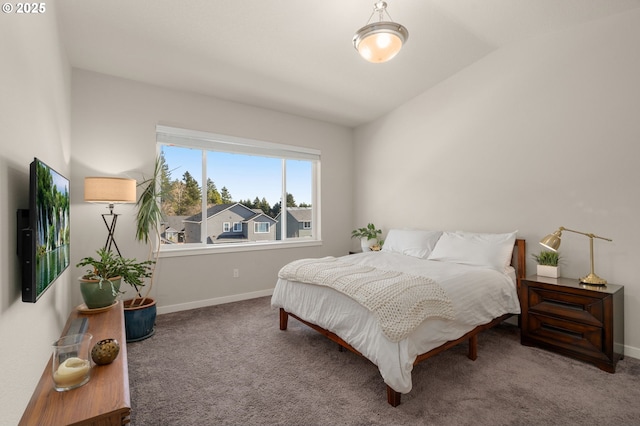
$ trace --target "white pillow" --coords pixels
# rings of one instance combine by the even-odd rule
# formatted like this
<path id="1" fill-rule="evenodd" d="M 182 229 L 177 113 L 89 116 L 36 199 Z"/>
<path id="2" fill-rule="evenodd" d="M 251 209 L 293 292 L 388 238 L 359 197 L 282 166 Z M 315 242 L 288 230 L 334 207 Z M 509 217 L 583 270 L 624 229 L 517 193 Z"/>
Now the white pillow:
<path id="1" fill-rule="evenodd" d="M 500 272 L 504 272 L 510 263 L 517 231 L 501 234 L 488 234 L 464 232 L 459 231 L 457 232 L 444 232 L 428 258 L 430 260 L 445 261 L 489 268 Z"/>
<path id="2" fill-rule="evenodd" d="M 442 233 L 441 231 L 412 230 L 413 229 L 391 229 L 388 233 L 383 245 L 382 251 L 389 252 L 393 252 L 415 257 L 426 259 L 435 246 Z"/>

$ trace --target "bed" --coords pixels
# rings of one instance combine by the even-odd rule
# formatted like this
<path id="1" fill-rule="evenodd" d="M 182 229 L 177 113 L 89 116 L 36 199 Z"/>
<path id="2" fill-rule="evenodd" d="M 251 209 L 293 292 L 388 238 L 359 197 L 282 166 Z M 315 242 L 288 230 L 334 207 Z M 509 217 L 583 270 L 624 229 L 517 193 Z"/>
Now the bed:
<path id="1" fill-rule="evenodd" d="M 360 253 L 336 258 L 302 259 L 290 263 L 281 269 L 271 301 L 272 307 L 279 309 L 280 330 L 286 330 L 290 316 L 314 329 L 345 348 L 367 359 L 377 366 L 387 387 L 387 402 L 394 407 L 401 403 L 401 394 L 410 392 L 412 387 L 411 371 L 416 364 L 460 343 L 469 341 L 468 358 L 475 360 L 477 356 L 477 334 L 492 327 L 509 317 L 520 313 L 518 294 L 519 282 L 525 275 L 525 240 L 516 239 L 516 233 L 490 234 L 394 229 L 389 231 L 382 251 Z M 409 308 L 402 318 L 389 318 L 389 313 Z M 382 293 L 386 298 L 380 303 Z"/>

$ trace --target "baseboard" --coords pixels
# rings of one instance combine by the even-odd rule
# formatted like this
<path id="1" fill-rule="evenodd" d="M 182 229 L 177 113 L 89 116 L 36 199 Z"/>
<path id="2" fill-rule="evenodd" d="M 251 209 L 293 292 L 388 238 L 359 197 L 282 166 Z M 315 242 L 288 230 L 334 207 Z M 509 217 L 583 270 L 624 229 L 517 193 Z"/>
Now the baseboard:
<path id="1" fill-rule="evenodd" d="M 624 353 L 625 357 L 632 357 L 630 358 L 640 359 L 640 349 L 633 347 L 624 345 Z"/>
<path id="2" fill-rule="evenodd" d="M 157 312 L 159 315 L 169 313 L 182 311 L 217 305 L 262 297 L 271 296 L 273 293 L 273 289 L 265 290 L 228 296 L 185 303 L 165 306 L 157 307 Z"/>

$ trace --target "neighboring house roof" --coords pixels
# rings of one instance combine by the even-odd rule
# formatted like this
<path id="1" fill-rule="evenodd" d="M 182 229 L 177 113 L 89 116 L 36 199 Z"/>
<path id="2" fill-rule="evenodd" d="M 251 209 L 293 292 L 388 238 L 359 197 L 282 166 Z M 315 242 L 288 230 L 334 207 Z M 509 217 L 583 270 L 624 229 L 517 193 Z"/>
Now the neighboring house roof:
<path id="1" fill-rule="evenodd" d="M 275 223 L 277 221 L 273 218 L 272 218 L 264 213 L 263 211 L 258 209 L 259 210 L 255 211 L 256 214 L 250 217 L 245 219 L 244 222 L 248 222 L 251 221 L 256 220 L 258 217 L 263 216 L 269 220 L 270 221 Z"/>
<path id="2" fill-rule="evenodd" d="M 239 206 L 247 210 L 247 217 L 251 217 L 256 216 L 255 212 L 251 209 L 247 207 L 242 204 L 235 202 L 237 203 L 230 203 L 214 205 L 207 209 L 207 218 L 217 215 L 235 206 Z M 185 222 L 201 223 L 203 214 L 199 213 L 184 219 L 184 223 Z"/>
<path id="3" fill-rule="evenodd" d="M 184 230 L 184 225 L 183 221 L 189 216 L 166 216 L 168 217 L 163 217 L 163 225 L 167 227 L 168 228 L 172 228 L 176 230 L 180 231 Z"/>
<path id="4" fill-rule="evenodd" d="M 237 205 L 244 207 L 251 215 L 251 209 L 242 204 L 238 203 L 228 203 L 224 204 L 217 204 L 208 208 L 207 211 L 207 219 L 233 207 Z M 202 222 L 202 213 L 198 213 L 183 220 L 186 222 L 198 223 Z"/>
<path id="5" fill-rule="evenodd" d="M 289 215 L 293 217 L 297 222 L 312 221 L 312 207 L 287 207 L 287 211 Z M 276 216 L 276 220 L 278 220 L 280 216 L 281 212 Z"/>
<path id="6" fill-rule="evenodd" d="M 293 218 L 294 218 L 299 222 L 307 221 L 311 221 L 312 217 L 312 208 L 308 207 L 294 207 L 292 208 L 287 208 L 287 210 Z"/>

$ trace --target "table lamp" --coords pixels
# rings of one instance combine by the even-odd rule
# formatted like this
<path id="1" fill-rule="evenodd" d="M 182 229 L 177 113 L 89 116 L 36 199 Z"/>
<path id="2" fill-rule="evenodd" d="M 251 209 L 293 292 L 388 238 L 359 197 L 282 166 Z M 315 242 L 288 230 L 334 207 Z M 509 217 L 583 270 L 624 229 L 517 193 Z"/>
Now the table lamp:
<path id="1" fill-rule="evenodd" d="M 606 285 L 607 283 L 606 279 L 601 278 L 594 273 L 593 239 L 596 238 L 602 239 L 608 241 L 612 241 L 612 239 L 601 237 L 591 233 L 586 233 L 565 228 L 561 226 L 557 231 L 544 237 L 540 242 L 541 245 L 555 252 L 559 247 L 561 243 L 561 239 L 562 231 L 567 231 L 587 236 L 590 240 L 590 260 L 591 270 L 589 274 L 579 279 L 581 283 L 592 285 Z"/>
<path id="2" fill-rule="evenodd" d="M 103 249 L 111 250 L 112 244 L 121 257 L 120 251 L 114 239 L 114 235 L 118 214 L 113 213 L 114 204 L 119 203 L 136 203 L 136 187 L 137 183 L 135 179 L 111 177 L 86 177 L 84 183 L 84 198 L 85 202 L 100 203 L 107 203 L 110 213 L 101 215 L 109 233 Z M 109 215 L 112 218 L 110 223 L 106 220 Z"/>

